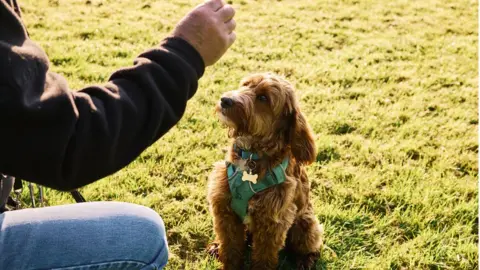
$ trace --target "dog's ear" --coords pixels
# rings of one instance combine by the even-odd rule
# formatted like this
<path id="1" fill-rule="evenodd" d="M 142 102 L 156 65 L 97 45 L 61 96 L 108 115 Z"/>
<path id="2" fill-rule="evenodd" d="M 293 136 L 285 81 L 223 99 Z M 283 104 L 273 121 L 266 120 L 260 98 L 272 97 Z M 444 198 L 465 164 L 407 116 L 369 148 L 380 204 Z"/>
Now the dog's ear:
<path id="1" fill-rule="evenodd" d="M 292 107 L 290 133 L 289 135 L 291 151 L 297 162 L 307 165 L 314 162 L 316 159 L 316 148 L 313 133 L 304 116 L 299 109 L 298 105 L 294 103 Z"/>

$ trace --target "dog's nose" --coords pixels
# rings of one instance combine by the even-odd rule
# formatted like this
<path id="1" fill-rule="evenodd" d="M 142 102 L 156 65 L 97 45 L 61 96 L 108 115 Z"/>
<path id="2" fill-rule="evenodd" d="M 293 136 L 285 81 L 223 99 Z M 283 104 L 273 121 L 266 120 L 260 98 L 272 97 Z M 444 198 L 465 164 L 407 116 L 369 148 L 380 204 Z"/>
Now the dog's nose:
<path id="1" fill-rule="evenodd" d="M 232 107 L 233 103 L 233 100 L 231 98 L 223 97 L 221 99 L 221 107 L 224 108 L 228 108 Z"/>

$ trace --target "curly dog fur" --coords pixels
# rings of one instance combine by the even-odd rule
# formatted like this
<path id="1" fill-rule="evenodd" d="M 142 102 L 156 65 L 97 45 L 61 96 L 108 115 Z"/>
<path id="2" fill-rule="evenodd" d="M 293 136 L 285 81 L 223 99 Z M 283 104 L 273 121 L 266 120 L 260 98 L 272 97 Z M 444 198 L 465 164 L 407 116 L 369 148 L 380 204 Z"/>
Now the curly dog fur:
<path id="1" fill-rule="evenodd" d="M 231 195 L 227 178 L 227 168 L 225 162 L 217 163 L 209 178 L 208 191 L 208 200 L 214 223 L 214 230 L 216 235 L 214 253 L 216 252 L 225 269 L 243 269 L 246 236 L 247 232 L 252 236 L 252 269 L 276 269 L 278 262 L 278 252 L 284 247 L 295 254 L 298 269 L 308 269 L 313 266 L 320 253 L 323 235 L 322 228 L 313 212 L 312 202 L 308 199 L 310 186 L 304 166 L 314 162 L 316 157 L 316 148 L 311 130 L 299 108 L 292 85 L 282 77 L 269 73 L 251 75 L 242 81 L 239 89 L 225 93 L 222 97 L 231 99 L 232 103 L 230 107 L 224 109 L 219 103 L 216 107 L 217 114 L 222 122 L 229 127 L 229 134 L 232 139 L 232 143 L 225 160 L 241 167 L 241 159 L 233 148 L 233 144 L 241 148 L 257 153 L 260 157 L 254 171 L 261 178 L 268 168 L 272 168 L 280 164 L 285 157 L 289 157 L 290 161 L 286 171 L 286 180 L 281 184 L 269 188 L 254 195 L 249 201 L 247 218 L 243 223 L 230 207 Z"/>

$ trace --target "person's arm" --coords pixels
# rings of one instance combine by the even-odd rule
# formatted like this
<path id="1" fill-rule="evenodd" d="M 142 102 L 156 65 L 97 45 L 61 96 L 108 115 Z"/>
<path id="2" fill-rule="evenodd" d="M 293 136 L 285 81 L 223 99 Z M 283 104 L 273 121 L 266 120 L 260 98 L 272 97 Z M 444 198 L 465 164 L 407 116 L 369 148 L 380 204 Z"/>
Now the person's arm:
<path id="1" fill-rule="evenodd" d="M 59 75 L 49 72 L 48 60 L 44 52 L 28 38 L 19 18 L 0 0 L 0 78 L 0 127 L 4 132 L 0 132 L 0 148 L 5 155 L 0 155 L 0 171 L 49 187 L 61 190 L 70 190 L 83 186 L 117 171 L 132 161 L 143 151 L 177 123 L 184 113 L 187 102 L 197 90 L 197 82 L 204 72 L 204 64 L 213 64 L 223 54 L 233 41 L 226 38 L 221 47 L 206 48 L 195 42 L 196 38 L 181 29 L 199 23 L 187 18 L 193 14 L 196 19 L 212 16 L 209 12 L 221 11 L 224 6 L 220 0 L 211 0 L 188 15 L 186 20 L 175 28 L 186 35 L 177 34 L 163 41 L 161 45 L 142 54 L 135 59 L 134 66 L 116 71 L 105 85 L 88 87 L 76 92 L 69 90 L 66 81 Z M 200 34 L 218 36 L 230 30 L 210 25 L 209 32 L 198 29 Z M 212 50 L 217 52 L 214 59 L 203 52 Z M 218 9 L 205 10 L 215 5 L 220 5 Z"/>

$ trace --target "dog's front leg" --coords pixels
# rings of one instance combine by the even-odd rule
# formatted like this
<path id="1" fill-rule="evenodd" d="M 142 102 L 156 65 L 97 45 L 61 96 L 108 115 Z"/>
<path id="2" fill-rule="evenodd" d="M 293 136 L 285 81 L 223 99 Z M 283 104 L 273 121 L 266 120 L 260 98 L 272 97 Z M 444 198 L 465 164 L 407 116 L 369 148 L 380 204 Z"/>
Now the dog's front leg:
<path id="1" fill-rule="evenodd" d="M 216 236 L 215 245 L 218 245 L 218 254 L 219 260 L 223 263 L 224 267 L 223 269 L 229 269 L 236 270 L 243 269 L 244 254 L 245 248 L 245 227 L 238 216 L 233 211 L 230 206 L 231 199 L 231 195 L 228 183 L 226 168 L 223 164 L 217 164 L 209 180 L 208 195 L 208 199 L 210 206 L 210 210 L 213 216 L 214 225 L 214 229 Z"/>
<path id="2" fill-rule="evenodd" d="M 219 245 L 218 256 L 219 254 L 219 260 L 223 263 L 224 267 L 223 269 L 227 269 L 238 270 L 243 268 L 245 245 L 245 233 L 244 226 L 239 220 L 237 216 L 231 216 L 230 213 L 224 212 L 224 215 L 220 218 L 214 217 L 214 228 L 216 235 L 216 240 Z"/>
<path id="3" fill-rule="evenodd" d="M 252 269 L 257 270 L 265 270 L 276 269 L 278 265 L 278 253 L 284 246 L 288 230 L 292 224 L 295 215 L 296 207 L 295 205 L 291 205 L 284 214 L 279 216 L 279 220 L 276 221 L 272 219 L 266 219 L 255 221 L 252 227 L 253 233 L 252 260 Z"/>
<path id="4" fill-rule="evenodd" d="M 259 194 L 258 199 L 251 202 L 251 224 L 249 224 L 249 230 L 251 230 L 253 236 L 252 257 L 252 269 L 259 270 L 263 270 L 276 269 L 278 264 L 278 253 L 284 247 L 288 231 L 292 225 L 297 211 L 297 207 L 293 202 L 293 191 L 295 183 L 287 181 L 281 187 L 277 187 L 273 190 L 268 190 L 263 194 Z"/>

